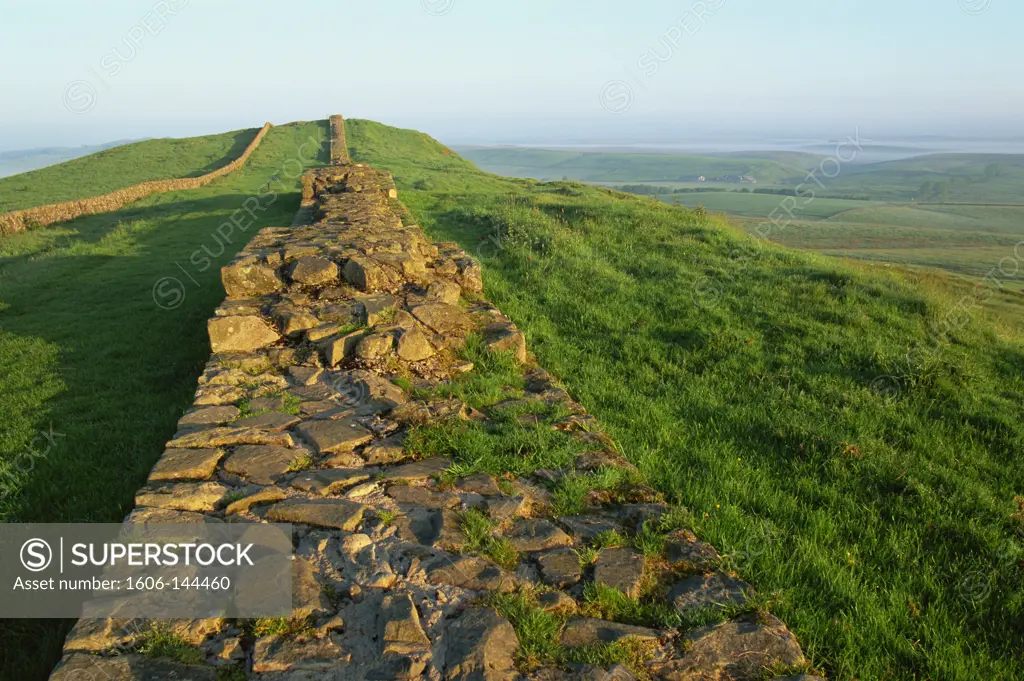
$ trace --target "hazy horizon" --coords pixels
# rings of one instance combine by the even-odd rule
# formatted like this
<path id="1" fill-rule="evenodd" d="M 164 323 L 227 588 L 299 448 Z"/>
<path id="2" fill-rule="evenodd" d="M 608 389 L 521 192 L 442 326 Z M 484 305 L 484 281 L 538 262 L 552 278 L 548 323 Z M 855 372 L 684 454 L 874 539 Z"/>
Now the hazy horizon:
<path id="1" fill-rule="evenodd" d="M 421 130 L 452 144 L 544 142 L 622 144 L 733 136 L 845 137 L 857 130 L 874 137 L 926 134 L 969 137 L 1012 134 L 1024 109 L 1024 64 L 1017 57 L 1017 32 L 1024 6 L 1004 0 L 906 0 L 898 5 L 878 0 L 783 0 L 770 4 L 747 0 L 645 0 L 625 6 L 609 0 L 472 4 L 463 0 L 427 0 L 317 7 L 317 26 L 337 27 L 336 38 L 310 39 L 299 22 L 281 22 L 281 4 L 266 0 L 202 4 L 183 0 L 117 0 L 98 6 L 41 0 L 4 9 L 8 26 L 19 26 L 0 43 L 7 64 L 27 64 L 3 74 L 5 96 L 0 106 L 0 150 L 99 144 L 123 138 L 183 137 L 340 114 Z"/>

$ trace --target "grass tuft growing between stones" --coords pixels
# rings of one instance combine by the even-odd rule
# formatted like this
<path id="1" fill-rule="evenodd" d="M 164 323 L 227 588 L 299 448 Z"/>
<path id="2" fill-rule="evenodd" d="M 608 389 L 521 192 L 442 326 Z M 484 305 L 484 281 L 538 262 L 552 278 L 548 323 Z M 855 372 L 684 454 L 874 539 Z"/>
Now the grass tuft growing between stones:
<path id="1" fill-rule="evenodd" d="M 592 547 L 599 551 L 606 548 L 613 548 L 626 546 L 630 541 L 616 530 L 608 530 L 598 533 L 591 542 Z"/>
<path id="2" fill-rule="evenodd" d="M 589 664 L 604 668 L 608 668 L 616 664 L 622 664 L 628 667 L 639 680 L 646 681 L 651 678 L 645 663 L 653 658 L 656 652 L 656 644 L 649 641 L 643 641 L 631 638 L 627 638 L 617 642 L 576 647 L 566 649 L 563 658 L 563 663 Z"/>
<path id="3" fill-rule="evenodd" d="M 291 462 L 287 468 L 287 472 L 297 472 L 309 469 L 314 465 L 314 461 L 312 455 L 307 453 L 301 457 Z"/>
<path id="4" fill-rule="evenodd" d="M 521 590 L 507 593 L 494 593 L 486 597 L 484 602 L 512 624 L 520 643 L 516 659 L 517 667 L 524 673 L 529 673 L 542 666 L 564 666 L 568 664 L 593 664 L 606 668 L 618 663 L 626 664 L 640 679 L 648 679 L 644 664 L 655 653 L 653 644 L 628 639 L 612 644 L 603 644 L 570 648 L 562 645 L 559 640 L 567 620 L 568 615 L 545 612 L 537 602 L 535 592 Z"/>
<path id="5" fill-rule="evenodd" d="M 202 664 L 205 660 L 205 656 L 201 650 L 184 639 L 179 635 L 159 625 L 153 625 L 144 631 L 139 640 L 138 647 L 138 652 L 146 657 L 170 659 L 185 664 Z"/>
<path id="6" fill-rule="evenodd" d="M 314 633 L 314 628 L 309 618 L 257 618 L 248 622 L 248 631 L 254 637 L 258 638 L 268 636 L 294 637 L 310 635 Z"/>
<path id="7" fill-rule="evenodd" d="M 462 476 L 483 472 L 497 476 L 507 473 L 521 476 L 529 474 L 539 468 L 557 468 L 569 466 L 584 449 L 582 445 L 565 433 L 545 428 L 529 428 L 514 422 L 501 421 L 488 425 L 475 422 L 447 421 L 411 429 L 407 437 L 405 447 L 408 452 L 425 457 L 438 455 L 450 457 L 459 467 L 455 470 Z"/>
<path id="8" fill-rule="evenodd" d="M 595 492 L 608 492 L 601 501 L 619 501 L 617 491 L 639 481 L 639 475 L 634 471 L 620 468 L 602 467 L 596 471 L 584 473 L 572 472 L 561 478 L 553 492 L 552 506 L 556 515 L 576 515 L 585 512 L 587 497 Z"/>
<path id="9" fill-rule="evenodd" d="M 466 538 L 466 542 L 463 548 L 463 552 L 478 553 L 489 558 L 499 565 L 509 570 L 515 570 L 519 562 L 519 553 L 506 538 L 493 536 L 494 524 L 485 514 L 478 510 L 472 509 L 459 515 L 461 529 Z"/>
<path id="10" fill-rule="evenodd" d="M 632 598 L 618 589 L 593 582 L 585 584 L 581 612 L 589 616 L 627 624 L 656 628 L 675 628 L 680 626 L 681 618 L 675 608 L 662 599 L 655 600 Z"/>

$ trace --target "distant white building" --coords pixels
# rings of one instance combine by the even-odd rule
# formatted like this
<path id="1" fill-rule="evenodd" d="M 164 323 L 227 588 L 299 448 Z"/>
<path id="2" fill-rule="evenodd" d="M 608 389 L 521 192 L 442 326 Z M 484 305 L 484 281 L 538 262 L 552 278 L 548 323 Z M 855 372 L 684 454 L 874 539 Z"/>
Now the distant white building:
<path id="1" fill-rule="evenodd" d="M 699 182 L 705 182 L 706 180 L 705 176 L 699 176 L 698 179 Z"/>

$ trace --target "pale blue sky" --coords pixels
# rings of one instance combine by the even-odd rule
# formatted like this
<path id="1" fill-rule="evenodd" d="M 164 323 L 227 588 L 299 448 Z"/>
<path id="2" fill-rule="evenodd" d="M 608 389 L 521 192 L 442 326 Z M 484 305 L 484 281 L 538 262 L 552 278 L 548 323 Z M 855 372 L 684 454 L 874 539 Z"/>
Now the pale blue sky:
<path id="1" fill-rule="evenodd" d="M 612 142 L 660 135 L 696 137 L 737 131 L 846 134 L 853 131 L 985 134 L 1015 130 L 1024 115 L 1024 65 L 1019 42 L 1024 13 L 1022 0 L 612 0 L 410 0 L 281 2 L 268 0 L 110 0 L 94 3 L 49 0 L 0 0 L 0 83 L 0 149 L 91 143 L 141 136 L 177 136 L 323 117 L 334 112 L 425 130 L 449 143 L 551 140 Z M 666 61 L 654 62 L 652 49 Z"/>

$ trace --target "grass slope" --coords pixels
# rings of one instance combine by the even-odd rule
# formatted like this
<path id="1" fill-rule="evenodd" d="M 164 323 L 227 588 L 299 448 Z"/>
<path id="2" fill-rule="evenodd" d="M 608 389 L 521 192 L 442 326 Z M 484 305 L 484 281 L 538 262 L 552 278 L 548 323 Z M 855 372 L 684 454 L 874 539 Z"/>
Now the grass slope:
<path id="1" fill-rule="evenodd" d="M 0 212 L 4 212 L 53 203 L 80 199 L 103 194 L 146 181 L 199 176 L 223 166 L 238 157 L 258 132 L 258 128 L 193 138 L 147 140 L 117 147 L 41 169 L 0 179 Z"/>
<path id="2" fill-rule="evenodd" d="M 38 148 L 0 152 L 0 178 L 43 168 L 119 146 L 130 143 L 132 140 L 121 140 L 95 145 L 85 145 L 77 147 L 56 147 Z"/>
<path id="3" fill-rule="evenodd" d="M 1024 348 L 1019 335 L 976 311 L 950 326 L 961 293 L 930 275 L 904 274 L 758 244 L 714 219 L 647 199 L 571 183 L 503 179 L 479 171 L 422 135 L 361 121 L 347 122 L 354 159 L 393 171 L 405 202 L 434 239 L 456 240 L 483 260 L 487 295 L 526 331 L 532 349 L 608 427 L 632 460 L 671 497 L 692 509 L 698 531 L 726 552 L 735 568 L 768 597 L 816 662 L 837 679 L 1011 679 L 1024 677 L 1024 509 L 1016 499 L 1024 494 Z"/>
<path id="4" fill-rule="evenodd" d="M 244 168 L 201 189 L 152 196 L 120 210 L 0 239 L 0 377 L 0 520 L 32 522 L 119 522 L 133 506 L 133 497 L 175 429 L 177 418 L 191 403 L 196 381 L 210 352 L 205 321 L 224 297 L 218 270 L 260 227 L 290 224 L 300 199 L 294 160 L 303 158 L 298 149 L 312 137 L 328 138 L 326 122 L 274 127 Z M 44 680 L 59 656 L 68 621 L 0 621 L 0 680 L 9 681 Z M 207 155 L 193 157 L 190 168 L 231 156 L 252 137 L 249 131 L 196 141 L 178 140 L 171 147 L 208 149 Z M 273 176 L 278 178 L 263 195 L 259 222 L 224 240 L 214 232 Z M 180 280 L 185 298 L 175 309 L 163 309 L 154 302 L 154 285 L 167 276 Z M 123 180 L 104 176 L 113 163 L 106 155 L 76 161 L 76 176 L 93 177 L 95 182 Z M 137 166 L 132 180 L 181 174 L 183 168 Z M 156 295 L 169 308 L 176 300 L 175 282 L 166 281 Z M 69 187 L 38 187 L 39 202 L 53 201 Z M 316 163 L 327 162 L 326 143 Z"/>

